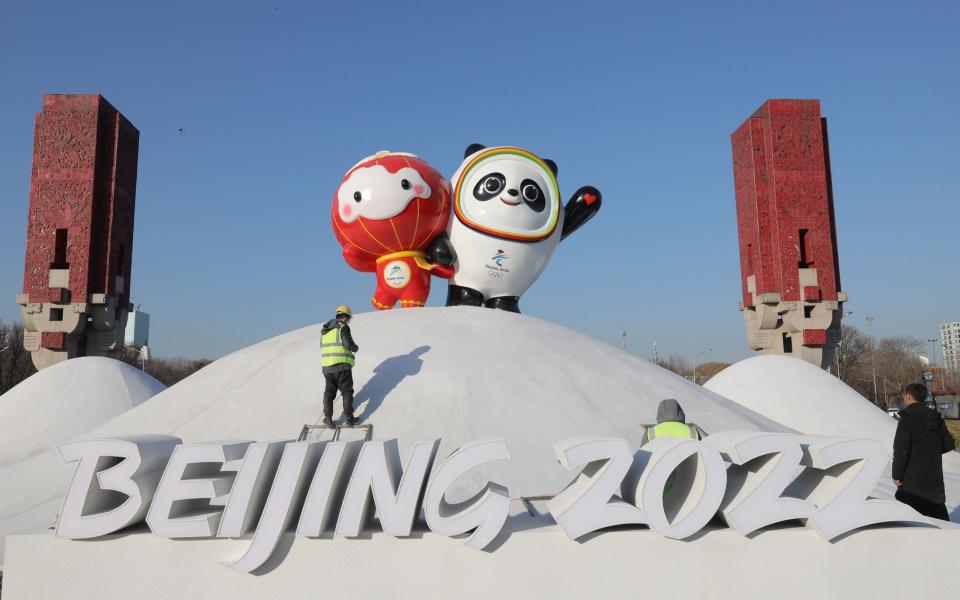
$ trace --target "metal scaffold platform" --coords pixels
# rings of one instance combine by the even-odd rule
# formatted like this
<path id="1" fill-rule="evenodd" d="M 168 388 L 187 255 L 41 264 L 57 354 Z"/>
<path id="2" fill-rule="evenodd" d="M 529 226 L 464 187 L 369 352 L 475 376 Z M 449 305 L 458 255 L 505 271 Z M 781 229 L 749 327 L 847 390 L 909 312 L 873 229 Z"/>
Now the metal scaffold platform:
<path id="1" fill-rule="evenodd" d="M 369 423 L 357 424 L 352 427 L 337 425 L 329 427 L 320 423 L 317 423 L 312 425 L 304 424 L 298 436 L 297 441 L 319 440 L 328 441 L 336 441 L 340 440 L 342 432 L 355 432 L 363 435 L 359 439 L 362 441 L 368 441 L 372 439 L 372 424 Z"/>

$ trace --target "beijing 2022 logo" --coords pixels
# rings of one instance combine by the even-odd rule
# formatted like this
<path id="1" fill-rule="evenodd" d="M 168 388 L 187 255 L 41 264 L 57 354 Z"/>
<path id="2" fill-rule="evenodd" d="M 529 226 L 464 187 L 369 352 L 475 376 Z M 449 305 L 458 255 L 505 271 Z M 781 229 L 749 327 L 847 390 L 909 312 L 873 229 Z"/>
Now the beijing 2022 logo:
<path id="1" fill-rule="evenodd" d="M 498 249 L 495 255 L 489 259 L 495 264 L 486 264 L 485 266 L 488 270 L 489 277 L 496 279 L 502 278 L 504 273 L 510 273 L 509 269 L 503 266 L 504 262 L 508 260 L 509 256 L 502 249 Z"/>
<path id="2" fill-rule="evenodd" d="M 389 286 L 396 289 L 405 287 L 411 281 L 411 272 L 409 266 L 402 261 L 394 261 L 386 266 L 384 273 L 384 279 Z"/>

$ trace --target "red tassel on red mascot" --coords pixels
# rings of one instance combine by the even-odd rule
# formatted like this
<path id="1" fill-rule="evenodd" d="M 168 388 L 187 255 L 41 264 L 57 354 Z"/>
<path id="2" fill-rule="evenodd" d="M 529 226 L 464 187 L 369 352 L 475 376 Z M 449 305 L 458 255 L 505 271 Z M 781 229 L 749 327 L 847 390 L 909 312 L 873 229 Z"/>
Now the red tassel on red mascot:
<path id="1" fill-rule="evenodd" d="M 377 273 L 377 287 L 372 299 L 373 306 L 381 310 L 393 308 L 399 302 L 401 307 L 419 307 L 424 305 L 429 294 L 431 274 L 447 279 L 453 275 L 453 268 L 433 264 L 427 260 L 425 250 L 432 240 L 446 229 L 450 216 L 450 185 L 435 168 L 413 154 L 389 152 L 381 152 L 361 161 L 346 173 L 333 199 L 332 220 L 335 234 L 342 247 L 345 261 L 357 271 Z"/>

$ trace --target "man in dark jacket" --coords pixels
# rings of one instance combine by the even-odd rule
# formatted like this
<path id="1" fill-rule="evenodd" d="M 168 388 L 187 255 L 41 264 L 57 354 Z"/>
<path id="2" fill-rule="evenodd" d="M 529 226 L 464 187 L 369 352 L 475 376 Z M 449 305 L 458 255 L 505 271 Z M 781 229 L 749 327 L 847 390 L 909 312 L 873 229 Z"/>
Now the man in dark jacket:
<path id="1" fill-rule="evenodd" d="M 333 402 L 338 389 L 342 395 L 343 401 L 344 424 L 348 427 L 353 427 L 356 423 L 353 412 L 353 399 L 354 395 L 352 369 L 355 363 L 354 353 L 358 351 L 358 347 L 353 340 L 348 322 L 352 319 L 352 312 L 349 307 L 344 305 L 337 308 L 336 317 L 324 324 L 321 330 L 322 340 L 322 369 L 325 379 L 325 389 L 323 399 L 323 409 L 324 413 L 323 424 L 328 427 L 332 427 Z"/>
<path id="2" fill-rule="evenodd" d="M 894 441 L 894 452 L 892 476 L 897 487 L 896 499 L 912 507 L 923 515 L 944 520 L 949 520 L 945 504 L 945 494 L 941 455 L 953 449 L 955 443 L 938 412 L 924 406 L 923 402 L 927 395 L 927 389 L 923 384 L 914 383 L 905 387 L 902 398 L 906 406 L 901 412 Z"/>

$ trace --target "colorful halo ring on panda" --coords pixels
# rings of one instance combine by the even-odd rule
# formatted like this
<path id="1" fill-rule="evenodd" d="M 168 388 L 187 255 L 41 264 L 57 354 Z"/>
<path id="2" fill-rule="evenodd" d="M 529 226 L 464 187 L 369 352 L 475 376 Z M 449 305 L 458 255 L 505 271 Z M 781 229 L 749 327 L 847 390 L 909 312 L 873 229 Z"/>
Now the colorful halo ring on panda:
<path id="1" fill-rule="evenodd" d="M 459 221 L 471 229 L 496 237 L 519 241 L 534 242 L 549 238 L 557 229 L 562 209 L 558 184 L 554 172 L 542 159 L 528 151 L 514 147 L 495 147 L 485 149 L 468 158 L 453 177 L 454 212 Z M 486 209 L 484 203 L 475 201 L 475 187 L 481 184 L 485 177 L 502 172 L 515 178 L 524 177 L 538 179 L 537 184 L 542 184 L 542 191 L 547 195 L 544 214 L 531 223 L 519 224 L 516 218 L 501 218 Z M 503 204 L 514 204 L 503 199 Z M 497 209 L 503 209 L 494 203 Z"/>
<path id="2" fill-rule="evenodd" d="M 393 253 L 424 250 L 435 236 L 445 230 L 450 216 L 450 194 L 449 185 L 438 170 L 414 154 L 394 152 L 380 152 L 359 162 L 346 173 L 333 198 L 331 216 L 334 232 L 341 246 L 351 246 L 374 259 Z"/>

